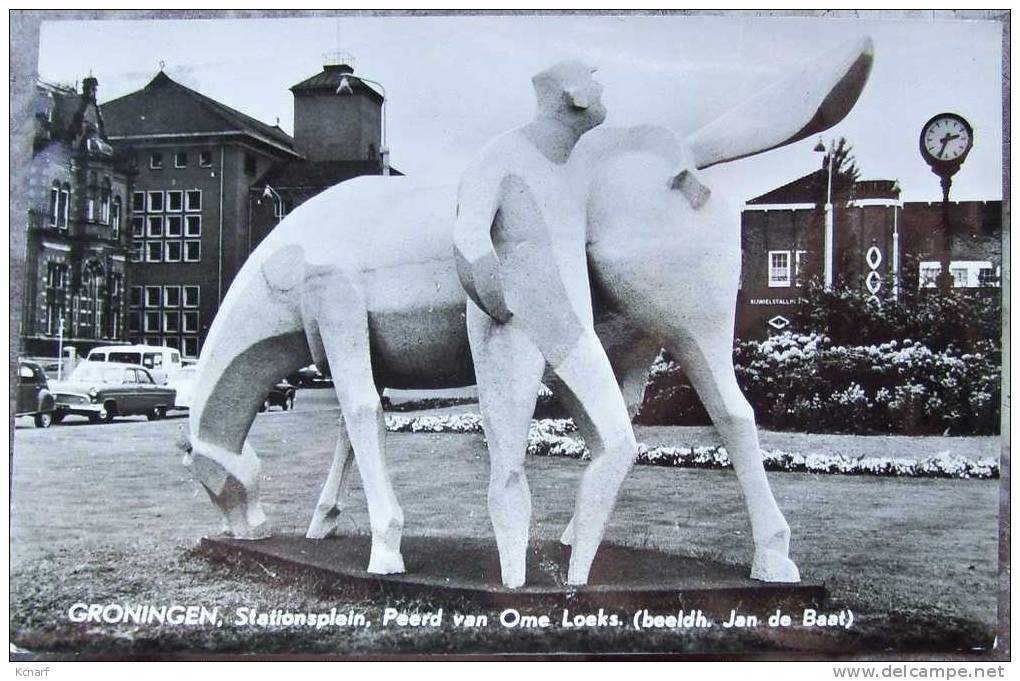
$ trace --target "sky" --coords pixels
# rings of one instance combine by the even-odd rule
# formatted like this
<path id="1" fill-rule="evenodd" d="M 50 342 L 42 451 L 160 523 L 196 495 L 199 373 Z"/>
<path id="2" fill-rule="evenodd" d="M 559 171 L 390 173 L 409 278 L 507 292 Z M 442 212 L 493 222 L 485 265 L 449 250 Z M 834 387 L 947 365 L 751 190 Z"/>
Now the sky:
<path id="1" fill-rule="evenodd" d="M 904 200 L 940 201 L 939 181 L 920 157 L 917 140 L 924 122 L 945 110 L 963 115 L 974 126 L 974 148 L 953 181 L 953 200 L 1001 200 L 1002 139 L 1001 25 L 992 21 L 832 19 L 731 16 L 556 16 L 370 17 L 43 22 L 40 35 L 39 75 L 45 81 L 75 83 L 91 71 L 99 80 L 101 103 L 142 88 L 162 67 L 170 77 L 247 114 L 292 132 L 293 104 L 289 87 L 322 70 L 323 54 L 341 49 L 354 55 L 356 72 L 386 86 L 388 141 L 393 165 L 409 176 L 456 178 L 489 138 L 527 122 L 535 112 L 530 76 L 558 60 L 574 57 L 596 64 L 609 114 L 605 125 L 661 124 L 685 136 L 809 60 L 867 34 L 875 43 L 875 60 L 871 76 L 856 106 L 844 120 L 823 134 L 825 140 L 845 136 L 852 145 L 863 179 L 898 179 Z M 820 167 L 822 156 L 814 152 L 817 136 L 761 155 L 708 169 L 703 179 L 743 202 Z"/>

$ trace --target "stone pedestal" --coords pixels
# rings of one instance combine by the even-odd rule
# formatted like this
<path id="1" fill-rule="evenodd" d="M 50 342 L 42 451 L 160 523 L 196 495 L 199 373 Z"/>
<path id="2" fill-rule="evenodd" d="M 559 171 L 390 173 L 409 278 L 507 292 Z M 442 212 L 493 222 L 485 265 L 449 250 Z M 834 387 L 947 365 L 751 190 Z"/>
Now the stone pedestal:
<path id="1" fill-rule="evenodd" d="M 576 587 L 566 585 L 569 548 L 553 541 L 533 542 L 529 547 L 527 585 L 512 590 L 501 586 L 499 557 L 494 539 L 430 537 L 405 537 L 402 546 L 407 573 L 379 576 L 365 571 L 372 541 L 368 535 L 313 540 L 295 536 L 281 536 L 252 541 L 212 536 L 201 540 L 201 550 L 210 557 L 235 559 L 292 576 L 303 583 L 315 582 L 328 589 L 341 589 L 346 594 L 375 598 L 399 597 L 466 598 L 482 606 L 502 607 L 580 605 L 617 608 L 627 610 L 646 608 L 656 613 L 696 608 L 723 622 L 733 608 L 764 614 L 781 607 L 785 613 L 822 604 L 826 594 L 823 585 L 815 583 L 784 584 L 764 583 L 747 578 L 747 566 L 736 566 L 655 551 L 603 543 L 594 561 L 588 586 Z"/>

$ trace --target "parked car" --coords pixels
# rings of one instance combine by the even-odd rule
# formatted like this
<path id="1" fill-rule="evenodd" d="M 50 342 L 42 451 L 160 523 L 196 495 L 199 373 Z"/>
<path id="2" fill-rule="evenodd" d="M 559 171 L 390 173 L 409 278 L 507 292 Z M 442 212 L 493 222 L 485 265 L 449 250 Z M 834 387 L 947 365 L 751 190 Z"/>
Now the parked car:
<path id="1" fill-rule="evenodd" d="M 329 379 L 324 376 L 318 369 L 314 363 L 300 369 L 286 378 L 289 383 L 295 386 L 310 387 L 317 385 L 324 385 L 329 383 Z"/>
<path id="2" fill-rule="evenodd" d="M 109 362 L 140 365 L 147 369 L 157 384 L 166 384 L 182 367 L 182 361 L 179 351 L 170 347 L 146 345 L 131 345 L 127 346 L 103 346 L 92 349 L 87 356 L 87 361 L 94 362 Z"/>
<path id="3" fill-rule="evenodd" d="M 17 383 L 15 416 L 32 416 L 37 428 L 48 428 L 53 421 L 54 397 L 50 389 L 45 372 L 38 363 L 22 360 L 19 364 L 18 385 Z"/>
<path id="4" fill-rule="evenodd" d="M 268 395 L 267 395 L 259 409 L 260 413 L 266 411 L 273 406 L 279 406 L 285 411 L 293 409 L 296 395 L 296 388 L 285 379 L 273 386 Z"/>
<path id="5" fill-rule="evenodd" d="M 84 415 L 93 423 L 112 421 L 115 416 L 144 415 L 151 420 L 162 419 L 175 402 L 175 391 L 157 384 L 148 370 L 140 365 L 106 362 L 82 362 L 72 373 L 67 381 L 52 383 L 52 390 L 55 396 L 55 408 L 52 421 L 59 423 L 67 415 Z"/>

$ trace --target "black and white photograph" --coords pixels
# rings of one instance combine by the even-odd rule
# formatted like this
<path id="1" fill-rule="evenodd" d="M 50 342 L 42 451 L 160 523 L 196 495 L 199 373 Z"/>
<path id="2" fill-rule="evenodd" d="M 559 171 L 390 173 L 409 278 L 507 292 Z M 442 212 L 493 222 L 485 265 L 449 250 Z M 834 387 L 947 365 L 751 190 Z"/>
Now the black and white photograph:
<path id="1" fill-rule="evenodd" d="M 929 677 L 937 660 L 970 664 L 971 676 L 1002 678 L 1009 655 L 1009 11 L 415 11 L 11 10 L 10 15 L 10 662 L 38 675 L 48 661 L 462 659 L 786 660 L 831 662 L 834 676 Z"/>

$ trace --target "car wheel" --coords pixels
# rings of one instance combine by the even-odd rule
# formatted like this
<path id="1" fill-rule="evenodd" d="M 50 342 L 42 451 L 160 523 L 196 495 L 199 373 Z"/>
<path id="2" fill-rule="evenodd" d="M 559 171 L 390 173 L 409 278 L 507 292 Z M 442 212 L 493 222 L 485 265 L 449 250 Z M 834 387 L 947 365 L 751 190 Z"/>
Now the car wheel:
<path id="1" fill-rule="evenodd" d="M 48 412 L 38 413 L 34 415 L 34 420 L 36 428 L 49 428 L 53 420 L 52 417 L 52 413 Z"/>
<path id="2" fill-rule="evenodd" d="M 113 402 L 104 403 L 104 410 L 100 413 L 100 417 L 103 422 L 108 423 L 112 422 L 117 411 L 116 404 Z"/>
<path id="3" fill-rule="evenodd" d="M 268 411 L 271 405 L 269 398 L 267 397 L 259 408 L 259 412 L 264 412 Z"/>
<path id="4" fill-rule="evenodd" d="M 294 404 L 295 398 L 293 394 L 292 394 L 287 397 L 282 406 L 284 411 L 291 410 L 294 408 Z"/>
<path id="5" fill-rule="evenodd" d="M 53 424 L 60 424 L 63 420 L 65 416 L 64 412 L 59 410 L 52 412 L 51 419 Z"/>

